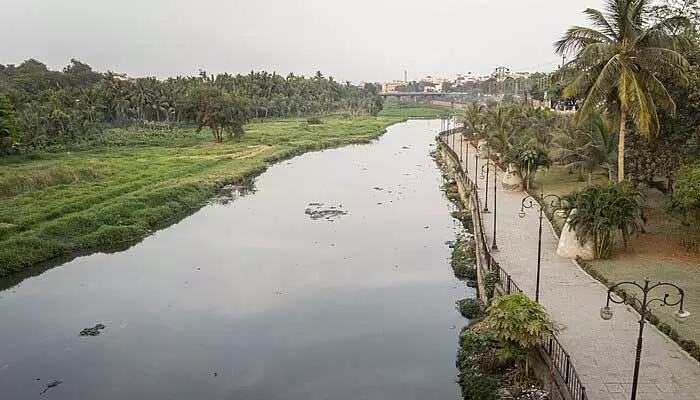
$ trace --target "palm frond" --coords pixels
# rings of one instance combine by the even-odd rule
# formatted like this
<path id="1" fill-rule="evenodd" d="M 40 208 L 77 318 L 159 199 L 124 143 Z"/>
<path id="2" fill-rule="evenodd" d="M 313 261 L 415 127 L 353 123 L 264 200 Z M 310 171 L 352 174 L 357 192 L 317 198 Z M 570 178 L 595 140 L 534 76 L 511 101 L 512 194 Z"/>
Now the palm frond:
<path id="1" fill-rule="evenodd" d="M 620 55 L 615 55 L 609 60 L 601 70 L 595 81 L 587 91 L 582 105 L 577 114 L 577 120 L 580 121 L 581 115 L 585 116 L 590 114 L 607 99 L 612 89 L 616 86 L 618 79 L 624 68 L 620 60 Z"/>
<path id="2" fill-rule="evenodd" d="M 583 12 L 593 24 L 595 26 L 601 29 L 601 33 L 612 39 L 617 37 L 618 34 L 611 24 L 607 20 L 601 11 L 592 8 L 588 8 Z"/>

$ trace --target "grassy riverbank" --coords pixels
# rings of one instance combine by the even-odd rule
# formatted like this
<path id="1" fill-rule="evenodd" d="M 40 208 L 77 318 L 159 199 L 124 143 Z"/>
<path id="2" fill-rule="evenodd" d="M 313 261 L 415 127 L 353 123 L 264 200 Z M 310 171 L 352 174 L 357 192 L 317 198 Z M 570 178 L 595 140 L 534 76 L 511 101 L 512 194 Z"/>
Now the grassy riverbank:
<path id="1" fill-rule="evenodd" d="M 380 136 L 388 126 L 411 117 L 434 117 L 437 109 L 416 104 L 402 106 L 389 104 L 380 117 L 322 118 L 323 124 L 309 125 L 305 119 L 273 120 L 248 124 L 244 139 L 213 143 L 207 129 L 197 134 L 194 129 L 182 129 L 166 132 L 114 129 L 106 132 L 102 145 L 0 158 L 0 276 L 6 276 L 46 260 L 80 251 L 137 240 L 199 208 L 224 184 L 242 181 L 265 170 L 270 163 L 309 151 L 355 143 L 366 143 Z"/>
<path id="2" fill-rule="evenodd" d="M 143 238 L 154 229 L 202 206 L 220 186 L 262 172 L 269 163 L 308 151 L 354 143 L 366 143 L 379 136 L 386 127 L 403 119 L 398 117 L 328 118 L 319 125 L 308 125 L 305 120 L 279 120 L 248 125 L 243 140 L 213 144 L 207 131 L 198 134 L 192 129 L 157 135 L 144 131 L 113 130 L 107 133 L 109 146 L 53 153 L 38 153 L 17 157 L 0 158 L 0 276 L 5 276 L 42 261 L 76 251 Z"/>
<path id="3" fill-rule="evenodd" d="M 421 118 L 437 118 L 442 115 L 454 115 L 459 110 L 450 109 L 426 103 L 402 102 L 386 102 L 384 108 L 379 115 L 381 117 L 391 117 L 408 118 L 412 117 Z"/>

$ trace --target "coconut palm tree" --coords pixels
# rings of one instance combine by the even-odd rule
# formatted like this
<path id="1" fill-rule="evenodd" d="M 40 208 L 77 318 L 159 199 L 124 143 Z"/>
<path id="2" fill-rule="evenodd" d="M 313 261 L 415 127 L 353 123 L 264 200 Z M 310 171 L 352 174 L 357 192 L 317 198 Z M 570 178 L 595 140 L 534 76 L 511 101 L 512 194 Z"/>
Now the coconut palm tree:
<path id="1" fill-rule="evenodd" d="M 593 173 L 600 168 L 607 170 L 610 175 L 614 169 L 613 165 L 616 154 L 617 133 L 612 124 L 605 120 L 602 114 L 598 113 L 587 123 L 584 129 L 569 128 L 561 131 L 554 140 L 555 149 L 553 153 L 556 160 L 565 163 L 566 167 L 579 171 L 588 173 L 588 183 L 593 184 Z"/>
<path id="2" fill-rule="evenodd" d="M 506 107 L 498 107 L 487 110 L 485 120 L 488 137 L 488 143 L 491 148 L 503 156 L 518 142 L 519 136 L 514 125 L 516 120 L 515 115 L 515 109 Z"/>
<path id="3" fill-rule="evenodd" d="M 564 91 L 565 97 L 583 96 L 583 102 L 577 114 L 577 121 L 592 114 L 603 103 L 611 115 L 615 114 L 619 118 L 618 155 L 618 181 L 624 180 L 624 162 L 625 136 L 628 120 L 644 135 L 658 132 L 658 107 L 675 113 L 675 103 L 662 83 L 661 78 L 679 82 L 685 81 L 688 62 L 677 50 L 680 39 L 670 33 L 677 27 L 688 24 L 687 19 L 679 17 L 670 18 L 651 25 L 646 24 L 645 17 L 651 5 L 651 0 L 606 0 L 605 12 L 587 8 L 584 12 L 594 27 L 572 26 L 554 46 L 558 54 L 564 55 L 573 53 L 572 61 L 567 64 L 567 69 L 577 69 L 579 73 L 575 80 Z"/>

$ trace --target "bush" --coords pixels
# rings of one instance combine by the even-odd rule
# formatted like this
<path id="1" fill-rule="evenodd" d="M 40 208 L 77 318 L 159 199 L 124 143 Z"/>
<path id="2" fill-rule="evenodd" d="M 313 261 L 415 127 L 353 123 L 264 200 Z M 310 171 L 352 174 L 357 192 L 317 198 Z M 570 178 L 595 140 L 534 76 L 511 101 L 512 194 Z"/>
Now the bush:
<path id="1" fill-rule="evenodd" d="M 487 272 L 484 276 L 485 295 L 489 300 L 493 298 L 495 291 L 495 285 L 499 280 L 499 276 L 494 272 Z"/>
<path id="2" fill-rule="evenodd" d="M 694 164 L 683 166 L 678 174 L 674 196 L 675 203 L 683 214 L 696 222 L 700 222 L 700 162 Z"/>
<path id="3" fill-rule="evenodd" d="M 573 193 L 565 197 L 561 207 L 567 211 L 576 209 L 576 213 L 570 213 L 570 228 L 576 230 L 577 238 L 582 245 L 589 240 L 593 240 L 596 258 L 606 258 L 610 256 L 616 240 L 618 229 L 622 229 L 623 237 L 626 246 L 630 233 L 639 231 L 643 223 L 641 216 L 643 195 L 638 191 L 634 189 L 626 181 L 613 185 L 599 185 L 586 187 L 582 191 Z"/>
<path id="4" fill-rule="evenodd" d="M 457 301 L 457 305 L 460 312 L 462 316 L 466 318 L 471 320 L 477 318 L 481 313 L 481 308 L 478 301 L 475 299 L 467 298 L 469 299 L 462 299 Z"/>
<path id="5" fill-rule="evenodd" d="M 454 249 L 452 255 L 451 263 L 455 276 L 456 277 L 461 280 L 473 280 L 477 279 L 477 272 L 475 266 L 475 246 L 473 241 L 457 241 Z"/>
<path id="6" fill-rule="evenodd" d="M 310 125 L 318 125 L 323 124 L 323 123 L 320 118 L 316 117 L 310 117 L 307 119 L 307 123 Z"/>
<path id="7" fill-rule="evenodd" d="M 491 376 L 489 369 L 483 369 L 482 366 L 486 366 L 488 360 L 493 358 L 492 356 L 496 350 L 496 344 L 490 336 L 484 333 L 477 333 L 472 331 L 469 327 L 464 327 L 461 332 L 459 340 L 460 348 L 458 352 L 456 365 L 459 371 L 457 380 L 460 386 L 464 399 L 474 399 L 495 400 L 497 392 L 500 386 L 499 381 L 495 376 Z"/>
<path id="8" fill-rule="evenodd" d="M 543 341 L 557 330 L 557 326 L 547 313 L 543 306 L 521 293 L 517 293 L 496 298 L 488 310 L 488 314 L 483 321 L 484 327 L 489 330 L 502 345 L 502 354 L 504 358 L 519 358 L 531 350 L 534 345 Z"/>

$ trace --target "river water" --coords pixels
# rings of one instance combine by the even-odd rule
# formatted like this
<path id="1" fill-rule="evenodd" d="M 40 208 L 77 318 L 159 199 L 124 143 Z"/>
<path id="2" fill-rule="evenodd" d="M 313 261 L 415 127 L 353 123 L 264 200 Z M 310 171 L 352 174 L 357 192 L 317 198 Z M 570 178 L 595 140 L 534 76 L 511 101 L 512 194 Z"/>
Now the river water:
<path id="1" fill-rule="evenodd" d="M 459 399 L 455 365 L 459 327 L 465 323 L 454 307 L 456 299 L 474 295 L 453 277 L 448 258 L 451 250 L 444 243 L 454 238 L 458 227 L 449 214 L 451 206 L 441 193 L 442 177 L 429 153 L 440 125 L 439 121 L 411 121 L 388 128 L 388 133 L 374 143 L 311 153 L 277 164 L 255 180 L 254 190 L 229 202 L 216 202 L 122 252 L 82 256 L 0 292 L 0 399 L 234 399 L 238 400 L 381 399 Z M 101 323 L 106 326 L 99 336 L 79 336 L 80 330 Z M 348 214 L 314 219 L 322 211 L 342 210 Z"/>

